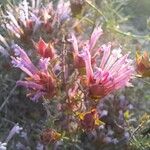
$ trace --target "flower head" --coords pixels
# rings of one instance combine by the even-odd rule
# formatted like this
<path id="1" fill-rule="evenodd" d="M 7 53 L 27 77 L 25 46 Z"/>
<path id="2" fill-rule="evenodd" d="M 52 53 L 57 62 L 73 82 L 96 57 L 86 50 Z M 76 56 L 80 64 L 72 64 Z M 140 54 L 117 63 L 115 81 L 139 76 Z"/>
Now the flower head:
<path id="1" fill-rule="evenodd" d="M 103 97 L 112 92 L 116 90 L 124 87 L 128 82 L 129 81 L 134 70 L 132 64 L 131 66 L 132 61 L 129 59 L 128 58 L 128 54 L 122 56 L 120 47 L 119 49 L 115 49 L 111 51 L 111 44 L 107 44 L 109 45 L 103 45 L 101 48 L 100 52 L 103 52 L 103 56 L 100 63 L 100 66 L 93 69 L 91 63 L 91 56 L 88 50 L 85 51 L 83 57 L 85 61 L 86 67 L 87 86 L 89 90 L 89 95 L 93 98 L 99 99 L 99 98 Z"/>
<path id="2" fill-rule="evenodd" d="M 103 123 L 99 120 L 99 117 L 96 109 L 93 109 L 87 112 L 81 113 L 78 114 L 80 122 L 81 128 L 87 131 L 92 130 L 97 126 L 101 124 L 99 123 Z"/>
<path id="3" fill-rule="evenodd" d="M 141 76 L 146 77 L 150 77 L 150 60 L 148 52 L 144 51 L 143 55 L 141 55 L 141 54 L 138 50 L 136 53 L 136 59 L 137 71 Z"/>
<path id="4" fill-rule="evenodd" d="M 41 24 L 39 18 L 34 13 L 30 11 L 30 7 L 28 2 L 26 1 L 28 0 L 25 0 L 17 6 L 9 7 L 9 10 L 5 13 L 8 13 L 3 17 L 7 19 L 7 23 L 5 22 L 2 26 L 5 28 L 18 38 L 26 39 L 34 32 L 35 32 L 40 25 Z"/>
<path id="5" fill-rule="evenodd" d="M 44 58 L 48 58 L 52 59 L 56 57 L 55 50 L 51 43 L 49 42 L 50 43 L 45 43 L 45 42 L 41 37 L 40 39 L 36 44 L 35 42 L 35 47 L 38 53 L 39 55 L 40 53 L 40 56 Z"/>
<path id="6" fill-rule="evenodd" d="M 23 0 L 18 6 L 16 5 L 8 5 L 7 11 L 3 13 L 4 23 L 1 25 L 8 31 L 10 31 L 11 35 L 13 35 L 23 40 L 28 41 L 31 37 L 33 35 L 38 31 L 46 31 L 46 33 L 51 33 L 53 30 L 55 26 L 56 29 L 56 23 L 58 27 L 59 26 L 61 21 L 66 20 L 68 17 L 70 13 L 70 3 L 68 2 L 64 2 L 64 0 L 60 0 L 58 4 L 56 9 L 55 10 L 52 1 L 45 6 L 44 6 L 39 3 L 39 1 L 32 0 L 31 3 L 27 2 L 27 0 Z"/>
<path id="7" fill-rule="evenodd" d="M 79 48 L 77 39 L 73 33 L 72 32 L 71 39 L 68 40 L 72 43 L 73 49 L 73 54 L 75 67 L 79 69 L 85 68 L 85 62 L 82 56 L 85 50 L 89 51 L 90 54 L 92 58 L 91 61 L 93 64 L 95 61 L 95 55 L 97 54 L 97 50 L 96 52 L 94 48 L 95 46 L 97 41 L 102 34 L 102 30 L 100 26 L 99 28 L 97 25 L 92 33 L 90 39 L 85 42 L 81 42 L 82 44 Z"/>
<path id="8" fill-rule="evenodd" d="M 16 45 L 15 46 L 14 44 L 13 49 L 15 52 L 15 57 L 12 56 L 12 63 L 14 66 L 19 68 L 26 73 L 29 77 L 25 77 L 26 81 L 17 81 L 17 85 L 20 85 L 25 87 L 30 90 L 29 91 L 28 96 L 34 101 L 36 101 L 43 96 L 47 98 L 52 98 L 55 94 L 55 83 L 56 85 L 54 78 L 48 70 L 49 58 L 41 59 L 40 59 L 39 63 L 38 68 L 35 67 L 23 49 Z"/>
<path id="9" fill-rule="evenodd" d="M 78 44 L 77 40 L 74 34 L 72 34 L 72 39 L 69 41 L 72 43 L 73 47 L 73 53 L 75 65 L 78 69 L 83 68 L 87 69 L 86 70 L 86 80 L 87 78 L 86 85 L 90 97 L 98 99 L 105 96 L 110 93 L 125 86 L 128 82 L 134 70 L 132 66 L 132 61 L 128 58 L 128 54 L 127 54 L 123 56 L 121 52 L 121 48 L 111 50 L 111 42 L 106 45 L 102 45 L 100 48 L 96 49 L 95 46 L 97 41 L 102 34 L 102 28 L 97 26 L 92 33 L 90 40 L 86 41 L 82 47 L 79 47 Z M 101 57 L 102 53 L 104 55 Z"/>
<path id="10" fill-rule="evenodd" d="M 50 144 L 55 142 L 59 140 L 60 140 L 61 136 L 62 135 L 53 129 L 48 128 L 44 130 L 41 134 L 40 138 L 42 143 L 45 144 Z"/>

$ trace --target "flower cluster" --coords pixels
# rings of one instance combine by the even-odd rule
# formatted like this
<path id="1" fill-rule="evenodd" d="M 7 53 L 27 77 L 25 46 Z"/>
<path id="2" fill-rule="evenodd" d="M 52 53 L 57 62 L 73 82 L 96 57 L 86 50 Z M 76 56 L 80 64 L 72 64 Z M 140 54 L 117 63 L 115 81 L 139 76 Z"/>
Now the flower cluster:
<path id="1" fill-rule="evenodd" d="M 3 17 L 4 17 L 5 21 L 2 25 L 4 29 L 5 29 L 18 38 L 21 38 L 26 40 L 40 30 L 46 31 L 47 32 L 51 32 L 56 25 L 56 24 L 60 24 L 63 20 L 68 18 L 69 16 L 70 11 L 69 6 L 70 4 L 67 2 L 66 4 L 63 0 L 59 1 L 59 2 L 56 9 L 55 10 L 51 1 L 47 6 L 43 7 L 42 6 L 38 1 L 34 0 L 31 1 L 32 5 L 30 7 L 29 2 L 26 1 L 28 0 L 22 0 L 24 1 L 20 3 L 19 6 L 9 6 L 8 10 L 9 9 Z"/>
<path id="2" fill-rule="evenodd" d="M 100 113 L 100 117 L 98 117 L 102 120 L 103 124 L 100 124 L 100 125 L 97 129 L 93 131 L 83 132 L 81 135 L 81 139 L 83 143 L 84 143 L 89 140 L 92 141 L 91 144 L 94 149 L 100 149 L 98 148 L 105 149 L 115 149 L 115 148 L 119 149 L 123 147 L 123 145 L 126 145 L 130 137 L 130 134 L 128 130 L 127 131 L 128 124 L 127 126 L 128 119 L 126 114 L 130 112 L 128 111 L 133 109 L 133 108 L 131 104 L 129 103 L 124 95 L 120 95 L 119 97 L 116 97 L 111 94 L 109 96 L 104 98 L 102 102 L 98 105 L 97 110 L 98 113 Z M 86 150 L 86 143 L 84 147 Z"/>
<path id="3" fill-rule="evenodd" d="M 37 42 L 39 43 L 35 43 L 35 47 L 37 51 L 37 52 L 40 56 L 44 58 L 48 58 L 52 59 L 56 57 L 55 51 L 54 47 L 53 47 L 51 42 L 47 43 L 45 43 L 45 42 L 41 37 L 39 41 Z"/>
<path id="4" fill-rule="evenodd" d="M 68 62 L 68 59 L 59 54 L 59 53 L 54 47 L 56 46 L 50 43 L 46 44 L 41 37 L 38 43 L 34 43 L 37 52 L 40 56 L 38 67 L 35 66 L 27 55 L 26 52 L 17 45 L 13 45 L 12 48 L 14 51 L 14 56 L 11 56 L 14 67 L 18 67 L 28 75 L 25 79 L 25 81 L 17 81 L 17 85 L 26 87 L 29 91 L 27 95 L 34 101 L 38 101 L 43 98 L 49 99 L 50 100 L 56 96 L 55 99 L 58 97 L 65 97 L 65 101 L 63 100 L 58 100 L 60 103 L 60 110 L 67 111 L 74 113 L 76 110 L 79 115 L 73 116 L 79 120 L 79 126 L 87 131 L 92 130 L 98 126 L 99 118 L 96 109 L 95 104 L 90 103 L 95 101 L 96 98 L 96 105 L 98 104 L 98 100 L 115 91 L 122 88 L 127 85 L 134 71 L 132 65 L 132 61 L 127 57 L 130 54 L 122 55 L 121 48 L 116 48 L 111 51 L 111 45 L 110 43 L 103 45 L 99 48 L 95 48 L 96 43 L 99 37 L 102 33 L 101 27 L 96 27 L 93 32 L 89 41 L 81 42 L 82 46 L 78 46 L 78 41 L 73 33 L 70 40 L 66 41 L 66 44 L 71 42 L 71 46 L 67 54 L 71 51 L 73 58 L 71 61 L 69 58 L 69 64 L 64 64 L 62 61 Z M 90 105 L 85 104 L 89 101 Z M 81 72 L 81 69 L 86 70 Z M 87 110 L 92 109 L 89 111 Z"/>
<path id="5" fill-rule="evenodd" d="M 3 24 L 3 27 L 11 33 L 15 39 L 15 35 L 20 40 L 21 44 L 16 40 L 12 40 L 10 48 L 11 52 L 11 60 L 13 66 L 22 70 L 27 76 L 22 80 L 17 81 L 17 85 L 25 87 L 28 91 L 26 96 L 34 102 L 43 102 L 45 107 L 45 100 L 48 106 L 46 108 L 47 114 L 51 121 L 50 127 L 41 134 L 41 141 L 45 144 L 49 144 L 61 139 L 64 135 L 71 136 L 72 133 L 80 131 L 86 133 L 96 131 L 103 125 L 106 129 L 110 120 L 105 120 L 102 116 L 110 112 L 98 108 L 99 104 L 105 101 L 103 98 L 128 85 L 134 72 L 134 68 L 128 54 L 123 55 L 121 47 L 112 47 L 112 43 L 104 44 L 99 46 L 98 40 L 103 33 L 101 26 L 96 25 L 89 39 L 84 41 L 71 30 L 64 32 L 64 28 L 61 28 L 61 24 L 70 16 L 70 2 L 65 3 L 63 0 L 60 0 L 55 9 L 52 3 L 50 3 L 42 7 L 34 0 L 32 0 L 32 5 L 30 6 L 28 2 L 24 0 L 20 5 L 7 11 L 4 18 L 7 23 Z M 0 35 L 0 39 L 7 49 L 10 45 Z M 107 132 L 112 135 L 112 130 L 118 127 L 115 123 L 117 127 L 112 129 L 108 126 Z M 116 115 L 122 119 L 123 112 L 119 109 L 120 114 Z M 25 45 L 25 40 L 30 40 L 30 42 Z M 48 104 L 53 104 L 53 109 L 49 109 L 52 107 Z M 58 128 L 58 133 L 54 128 Z M 13 12 L 18 11 L 17 15 Z M 5 51 L 2 47 L 0 50 Z M 72 0 L 72 8 L 74 2 Z M 120 103 L 116 106 L 120 107 Z M 59 134 L 63 131 L 63 135 Z M 121 119 L 116 121 L 121 122 Z M 120 126 L 125 124 L 118 124 Z M 34 56 L 30 54 L 36 54 Z M 34 48 L 35 50 L 31 52 Z"/>
<path id="6" fill-rule="evenodd" d="M 105 96 L 110 93 L 125 86 L 129 82 L 130 78 L 133 73 L 134 69 L 131 65 L 132 64 L 132 60 L 127 58 L 129 54 L 127 54 L 123 56 L 121 53 L 121 48 L 111 50 L 111 43 L 105 44 L 107 45 L 102 45 L 99 49 L 95 50 L 94 47 L 99 37 L 102 33 L 102 31 L 100 27 L 96 27 L 91 36 L 90 40 L 86 42 L 84 46 L 80 48 L 81 50 L 79 53 L 78 47 L 77 40 L 73 34 L 71 39 L 73 46 L 74 59 L 75 65 L 78 68 L 82 67 L 86 69 L 86 81 L 85 86 L 87 87 L 89 96 L 98 99 Z M 102 52 L 103 54 L 102 59 L 100 56 Z M 93 65 L 95 61 L 96 65 Z"/>
<path id="7" fill-rule="evenodd" d="M 14 67 L 18 67 L 19 68 L 26 73 L 29 77 L 26 78 L 26 81 L 17 81 L 17 85 L 20 85 L 25 87 L 30 90 L 28 94 L 29 97 L 34 101 L 36 101 L 43 96 L 44 96 L 47 98 L 52 98 L 55 94 L 56 82 L 55 84 L 54 76 L 48 71 L 49 59 L 50 58 L 41 58 L 39 61 L 38 68 L 34 66 L 34 65 L 23 49 L 22 49 L 17 45 L 13 45 L 14 55 L 16 56 L 12 56 L 12 63 Z"/>
<path id="8" fill-rule="evenodd" d="M 42 40 L 45 39 L 49 41 L 48 44 L 49 50 L 50 48 L 52 52 L 53 43 L 55 43 L 60 42 L 58 37 L 59 37 L 63 36 L 61 32 L 62 28 L 64 28 L 64 25 L 71 17 L 70 1 L 66 2 L 63 0 L 59 0 L 59 1 L 56 6 L 52 2 L 46 3 L 40 3 L 40 1 L 32 0 L 23 0 L 17 5 L 15 5 L 10 3 L 6 6 L 6 10 L 2 10 L 1 17 L 2 18 L 0 21 L 2 29 L 4 32 L 0 33 L 0 53 L 2 53 L 5 57 L 9 57 L 11 54 L 11 47 L 12 43 L 15 43 L 20 44 L 27 49 L 33 49 L 33 44 L 36 48 L 39 42 L 39 46 L 43 47 L 44 48 L 38 51 L 39 54 L 48 55 L 53 55 L 53 51 L 52 54 L 48 49 L 48 52 L 44 50 L 45 49 L 42 44 Z M 38 43 L 36 43 L 38 39 L 40 39 L 41 38 Z M 42 57 L 46 57 L 48 56 L 44 56 Z"/>

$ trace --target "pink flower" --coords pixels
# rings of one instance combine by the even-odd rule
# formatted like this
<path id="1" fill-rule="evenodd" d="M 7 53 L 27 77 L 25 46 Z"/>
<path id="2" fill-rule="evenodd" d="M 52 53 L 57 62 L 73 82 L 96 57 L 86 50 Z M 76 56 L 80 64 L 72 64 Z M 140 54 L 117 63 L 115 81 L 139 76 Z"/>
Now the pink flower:
<path id="1" fill-rule="evenodd" d="M 12 60 L 12 63 L 14 67 L 18 67 L 19 68 L 26 73 L 29 77 L 25 78 L 27 80 L 23 81 L 17 81 L 17 85 L 20 85 L 26 87 L 29 91 L 29 93 L 27 95 L 34 101 L 38 101 L 39 99 L 40 98 L 44 96 L 46 98 L 52 98 L 55 94 L 55 86 L 56 84 L 54 78 L 48 70 L 49 58 L 41 59 L 40 59 L 39 63 L 38 68 L 34 66 L 30 59 L 27 55 L 24 50 L 19 47 L 18 45 L 14 45 L 13 48 L 13 49 L 15 53 L 15 57 L 11 56 Z"/>
<path id="2" fill-rule="evenodd" d="M 92 110 L 81 113 L 78 114 L 80 126 L 83 130 L 88 131 L 90 131 L 97 127 L 101 124 L 105 124 L 99 120 L 99 115 L 96 109 L 92 109 Z"/>
<path id="3" fill-rule="evenodd" d="M 2 26 L 5 28 L 18 38 L 26 38 L 34 32 L 35 32 L 40 25 L 41 23 L 38 16 L 31 12 L 29 4 L 26 0 L 25 0 L 18 5 L 20 6 L 14 6 L 13 8 L 9 7 L 9 11 L 8 9 L 6 16 L 3 17 L 7 18 L 7 23 L 3 24 Z M 16 13 L 17 11 L 17 15 Z"/>
<path id="4" fill-rule="evenodd" d="M 83 52 L 85 49 L 89 51 L 92 56 L 92 59 L 91 60 L 93 64 L 95 61 L 95 57 L 97 53 L 94 48 L 96 44 L 97 41 L 102 34 L 102 30 L 101 27 L 99 27 L 97 26 L 92 33 L 91 37 L 89 38 L 91 39 L 85 42 L 84 43 L 82 42 L 80 43 L 83 43 L 82 45 L 81 47 L 78 47 L 78 43 L 77 39 L 73 33 L 72 32 L 71 39 L 67 40 L 71 42 L 73 47 L 73 51 L 74 63 L 76 68 L 80 69 L 85 67 L 85 62 L 82 56 Z"/>
<path id="5" fill-rule="evenodd" d="M 86 42 L 85 42 L 84 46 L 79 48 L 77 40 L 74 34 L 72 34 L 72 39 L 68 40 L 72 43 L 73 47 L 73 53 L 75 65 L 78 69 L 85 67 L 86 69 L 86 75 L 87 81 L 82 83 L 82 84 L 88 88 L 88 93 L 90 97 L 95 98 L 99 98 L 103 97 L 112 92 L 125 86 L 128 82 L 134 70 L 132 66 L 131 65 L 131 61 L 132 60 L 128 59 L 128 54 L 124 56 L 122 56 L 120 47 L 119 49 L 115 49 L 111 51 L 111 45 L 109 42 L 107 45 L 103 45 L 101 48 L 97 49 L 94 48 L 97 41 L 102 34 L 102 30 L 101 27 L 96 27 L 93 32 L 90 38 L 91 39 Z M 103 57 L 101 59 L 101 53 L 103 53 Z"/>
<path id="6" fill-rule="evenodd" d="M 45 42 L 41 37 L 40 40 L 36 43 L 34 43 L 35 47 L 37 51 L 40 55 L 40 56 L 44 58 L 48 58 L 52 59 L 56 57 L 55 50 L 51 43 L 49 42 L 50 43 L 45 43 Z"/>
<path id="7" fill-rule="evenodd" d="M 103 45 L 101 48 L 100 52 L 103 52 L 103 56 L 100 63 L 99 67 L 92 68 L 91 61 L 91 55 L 88 49 L 85 50 L 82 56 L 83 60 L 84 59 L 86 66 L 86 71 L 87 85 L 89 92 L 89 96 L 93 98 L 99 98 L 103 97 L 112 92 L 119 89 L 124 87 L 128 82 L 129 81 L 134 70 L 132 65 L 131 64 L 132 60 L 128 59 L 128 54 L 122 56 L 120 47 L 119 49 L 113 49 L 111 52 L 111 45 L 110 43 L 107 45 Z"/>
<path id="8" fill-rule="evenodd" d="M 42 24 L 45 31 L 49 33 L 52 32 L 54 27 L 56 28 L 55 24 L 56 26 L 56 24 L 59 25 L 60 25 L 61 22 L 67 19 L 68 19 L 68 18 L 70 14 L 70 3 L 68 2 L 64 2 L 64 0 L 60 0 L 57 5 L 57 7 L 55 10 L 52 2 L 51 2 L 45 7 L 38 9 L 40 10 L 39 12 L 39 16 L 41 19 Z"/>
<path id="9" fill-rule="evenodd" d="M 46 33 L 51 33 L 56 28 L 60 25 L 62 21 L 64 21 L 69 18 L 70 12 L 70 3 L 68 2 L 64 2 L 64 0 L 60 0 L 56 8 L 53 4 L 54 3 L 50 2 L 45 6 L 41 5 L 39 1 L 33 0 L 32 0 L 30 4 L 27 0 L 23 0 L 19 5 L 9 6 L 5 13 L 4 11 L 3 15 L 4 14 L 2 18 L 5 18 L 4 22 L 2 25 L 3 28 L 9 31 L 10 31 L 10 33 L 14 35 L 18 38 L 20 38 L 24 40 L 29 40 L 31 36 L 31 35 L 35 34 L 36 31 L 46 31 Z"/>

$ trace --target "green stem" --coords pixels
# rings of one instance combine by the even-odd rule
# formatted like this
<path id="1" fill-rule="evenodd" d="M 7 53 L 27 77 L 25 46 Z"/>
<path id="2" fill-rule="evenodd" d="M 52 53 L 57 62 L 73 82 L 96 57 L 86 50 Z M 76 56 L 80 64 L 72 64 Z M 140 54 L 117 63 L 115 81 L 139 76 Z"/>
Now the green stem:
<path id="1" fill-rule="evenodd" d="M 89 5 L 96 11 L 97 11 L 97 13 L 101 15 L 104 19 L 106 22 L 107 20 L 107 19 L 103 13 L 95 6 L 88 0 L 85 0 L 85 2 Z"/>

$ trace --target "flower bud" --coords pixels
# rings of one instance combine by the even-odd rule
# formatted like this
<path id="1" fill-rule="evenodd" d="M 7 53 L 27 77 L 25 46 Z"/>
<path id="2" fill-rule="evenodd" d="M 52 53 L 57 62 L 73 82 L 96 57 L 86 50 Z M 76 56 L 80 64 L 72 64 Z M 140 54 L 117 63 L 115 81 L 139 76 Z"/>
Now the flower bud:
<path id="1" fill-rule="evenodd" d="M 137 72 L 143 77 L 150 77 L 150 60 L 148 52 L 144 51 L 144 52 L 142 55 L 138 50 L 136 53 L 136 58 Z"/>
<path id="2" fill-rule="evenodd" d="M 48 128 L 46 129 L 41 133 L 40 138 L 41 142 L 44 144 L 48 144 L 53 143 L 59 140 L 60 140 L 61 136 L 62 135 L 53 129 L 49 128 Z"/>

